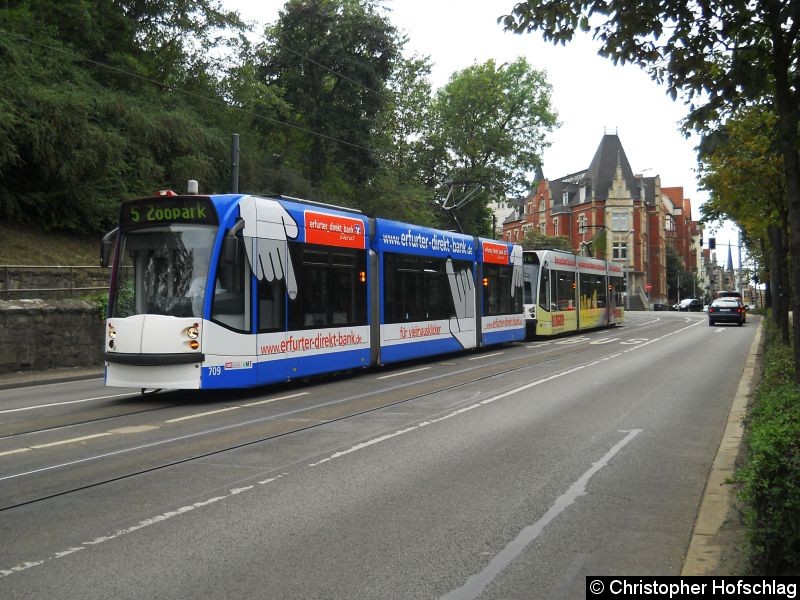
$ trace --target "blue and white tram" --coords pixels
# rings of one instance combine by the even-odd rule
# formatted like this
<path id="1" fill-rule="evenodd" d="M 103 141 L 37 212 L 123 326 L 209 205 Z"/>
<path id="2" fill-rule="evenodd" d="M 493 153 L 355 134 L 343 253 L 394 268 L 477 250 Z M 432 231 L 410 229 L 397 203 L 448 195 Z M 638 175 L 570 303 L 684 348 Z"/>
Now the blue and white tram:
<path id="1" fill-rule="evenodd" d="M 105 385 L 147 388 L 230 388 L 254 386 L 325 373 L 365 367 L 525 339 L 522 290 L 522 251 L 520 246 L 381 219 L 373 219 L 353 210 L 283 197 L 259 197 L 247 195 L 168 195 L 123 202 L 114 254 L 105 342 Z"/>

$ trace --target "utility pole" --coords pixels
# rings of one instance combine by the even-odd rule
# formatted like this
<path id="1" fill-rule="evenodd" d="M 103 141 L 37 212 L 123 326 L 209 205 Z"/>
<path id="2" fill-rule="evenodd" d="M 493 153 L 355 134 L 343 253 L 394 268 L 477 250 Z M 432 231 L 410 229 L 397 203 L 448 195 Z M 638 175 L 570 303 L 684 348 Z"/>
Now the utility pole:
<path id="1" fill-rule="evenodd" d="M 742 296 L 742 268 L 741 247 L 742 243 L 741 236 L 741 229 L 739 229 L 738 234 L 738 242 L 737 246 L 738 258 L 738 266 L 739 264 L 738 273 L 738 281 L 737 290 L 740 295 L 740 299 Z"/>
<path id="2" fill-rule="evenodd" d="M 239 156 L 240 152 L 239 143 L 239 134 L 235 133 L 232 136 L 231 154 L 232 168 L 232 172 L 231 193 L 238 193 L 239 173 Z"/>

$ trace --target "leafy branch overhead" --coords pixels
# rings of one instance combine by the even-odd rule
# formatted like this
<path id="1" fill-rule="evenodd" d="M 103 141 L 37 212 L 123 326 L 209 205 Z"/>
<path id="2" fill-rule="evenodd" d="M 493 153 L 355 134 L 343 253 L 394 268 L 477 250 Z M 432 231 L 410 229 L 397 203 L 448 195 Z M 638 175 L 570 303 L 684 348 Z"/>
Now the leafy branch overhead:
<path id="1" fill-rule="evenodd" d="M 472 170 L 490 192 L 470 207 L 475 213 L 466 220 L 472 233 L 487 233 L 491 222 L 485 204 L 492 196 L 524 188 L 525 169 L 537 164 L 548 133 L 555 124 L 545 77 L 520 61 L 507 65 L 476 65 L 455 77 L 446 91 L 432 91 L 429 58 L 405 55 L 406 38 L 390 23 L 390 12 L 375 0 L 289 0 L 265 31 L 253 31 L 218 0 L 159 0 L 146 2 L 94 0 L 17 0 L 0 6 L 0 214 L 4 220 L 81 233 L 97 233 L 113 226 L 120 200 L 168 188 L 182 192 L 188 179 L 199 179 L 202 191 L 226 192 L 230 185 L 230 134 L 239 133 L 241 146 L 239 190 L 255 193 L 281 193 L 361 208 L 371 214 L 435 225 L 451 225 L 435 198 L 444 181 Z M 484 139 L 466 140 L 458 130 L 458 119 L 470 114 L 470 131 Z"/>
<path id="2" fill-rule="evenodd" d="M 788 286 L 780 277 L 771 283 L 779 290 L 792 289 L 791 305 L 776 308 L 776 318 L 786 332 L 788 309 L 800 314 L 800 95 L 800 4 L 795 0 L 754 0 L 750 2 L 727 0 L 663 0 L 659 2 L 636 2 L 632 0 L 531 0 L 517 3 L 509 14 L 499 18 L 506 29 L 517 33 L 540 32 L 545 40 L 566 44 L 580 31 L 589 32 L 599 44 L 599 53 L 617 62 L 630 62 L 641 66 L 675 98 L 680 95 L 689 106 L 684 126 L 706 135 L 703 152 L 705 182 L 716 196 L 713 211 L 740 219 L 750 235 L 755 237 L 757 229 L 749 219 L 757 212 L 735 205 L 741 202 L 740 194 L 727 184 L 734 178 L 718 164 L 724 137 L 756 116 L 747 112 L 768 106 L 773 122 L 767 131 L 768 143 L 761 143 L 765 161 L 746 160 L 767 175 L 776 173 L 770 158 L 779 157 L 783 189 L 774 191 L 771 184 L 750 198 L 766 201 L 769 207 L 760 214 L 785 215 L 785 222 L 771 224 L 769 236 L 750 242 L 769 250 L 773 278 L 783 267 L 775 262 L 785 260 L 782 238 L 788 239 L 791 264 Z M 800 328 L 793 328 L 796 380 L 800 384 Z"/>

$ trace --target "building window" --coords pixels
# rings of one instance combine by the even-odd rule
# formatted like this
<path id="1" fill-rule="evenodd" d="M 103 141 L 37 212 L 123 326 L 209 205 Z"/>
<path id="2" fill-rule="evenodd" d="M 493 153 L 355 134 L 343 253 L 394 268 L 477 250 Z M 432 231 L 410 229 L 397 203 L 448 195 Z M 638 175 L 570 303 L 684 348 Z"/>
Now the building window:
<path id="1" fill-rule="evenodd" d="M 612 242 L 612 260 L 627 260 L 627 242 Z"/>
<path id="2" fill-rule="evenodd" d="M 569 201 L 569 193 L 566 191 L 565 190 L 562 194 L 562 203 L 563 205 L 567 205 Z"/>
<path id="3" fill-rule="evenodd" d="M 541 235 L 545 236 L 546 234 L 546 223 L 543 219 L 540 223 L 540 229 Z"/>
<path id="4" fill-rule="evenodd" d="M 617 231 L 623 231 L 629 229 L 629 221 L 627 212 L 612 212 L 611 219 L 612 230 Z"/>
<path id="5" fill-rule="evenodd" d="M 553 235 L 557 237 L 558 235 L 559 237 L 559 219 L 554 217 L 553 222 Z"/>
<path id="6" fill-rule="evenodd" d="M 588 189 L 584 186 L 579 189 L 579 194 L 580 202 L 582 203 L 586 201 L 586 189 Z"/>
<path id="7" fill-rule="evenodd" d="M 578 218 L 578 234 L 582 234 L 586 233 L 587 229 L 587 219 L 586 215 L 582 214 Z"/>

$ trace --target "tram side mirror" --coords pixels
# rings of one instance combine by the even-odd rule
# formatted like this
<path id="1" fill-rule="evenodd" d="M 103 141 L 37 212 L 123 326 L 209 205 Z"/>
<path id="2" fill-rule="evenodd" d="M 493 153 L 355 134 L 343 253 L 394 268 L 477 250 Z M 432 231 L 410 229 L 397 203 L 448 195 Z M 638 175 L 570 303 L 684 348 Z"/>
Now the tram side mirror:
<path id="1" fill-rule="evenodd" d="M 116 228 L 105 235 L 102 239 L 100 246 L 100 266 L 104 268 L 109 267 L 112 253 L 115 247 L 118 233 L 118 228 Z"/>
<path id="2" fill-rule="evenodd" d="M 223 241 L 221 256 L 221 262 L 228 264 L 235 264 L 238 260 L 239 254 L 242 248 L 241 244 L 242 242 L 238 237 L 232 236 L 227 236 Z"/>
<path id="3" fill-rule="evenodd" d="M 244 225 L 244 221 L 240 219 L 227 233 L 223 241 L 221 256 L 222 262 L 230 264 L 238 262 L 240 255 L 243 250 L 243 241 L 241 235 Z"/>

